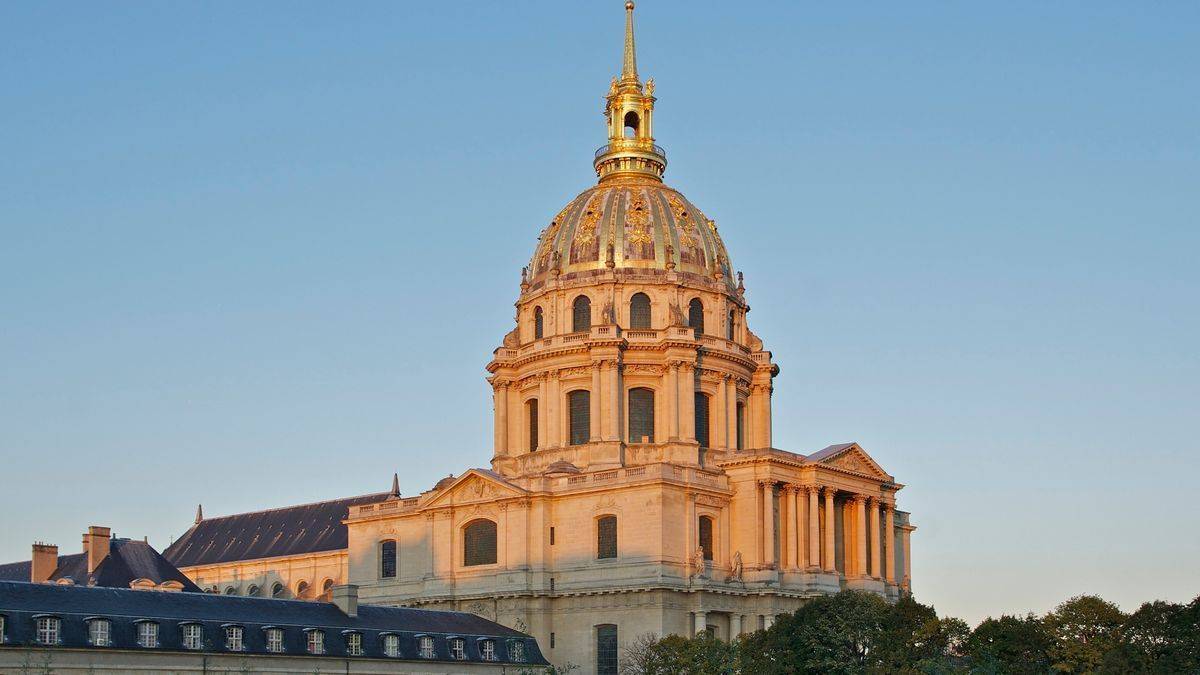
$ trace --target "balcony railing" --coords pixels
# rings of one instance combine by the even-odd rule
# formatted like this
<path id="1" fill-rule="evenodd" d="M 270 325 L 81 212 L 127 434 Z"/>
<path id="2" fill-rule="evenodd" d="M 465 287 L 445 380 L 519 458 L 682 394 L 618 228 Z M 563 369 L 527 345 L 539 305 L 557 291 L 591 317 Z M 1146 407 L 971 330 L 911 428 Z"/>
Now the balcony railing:
<path id="1" fill-rule="evenodd" d="M 656 144 L 649 144 L 642 141 L 632 140 L 625 140 L 623 141 L 618 141 L 600 146 L 596 151 L 594 155 L 594 159 L 598 159 L 605 155 L 613 152 L 632 151 L 648 152 L 665 158 L 665 150 Z"/>

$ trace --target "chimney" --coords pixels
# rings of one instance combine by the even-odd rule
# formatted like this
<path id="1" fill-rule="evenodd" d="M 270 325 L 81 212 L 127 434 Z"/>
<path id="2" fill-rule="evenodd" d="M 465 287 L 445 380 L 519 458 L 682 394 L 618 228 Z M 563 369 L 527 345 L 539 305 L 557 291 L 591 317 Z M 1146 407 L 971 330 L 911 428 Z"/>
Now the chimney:
<path id="1" fill-rule="evenodd" d="M 58 567 L 58 549 L 57 545 L 35 542 L 32 546 L 31 575 L 30 581 L 34 583 L 45 582 L 49 580 Z"/>
<path id="2" fill-rule="evenodd" d="M 109 555 L 110 543 L 110 528 L 98 526 L 89 526 L 88 531 L 83 536 L 83 549 L 87 556 L 88 574 L 92 574 L 105 558 Z"/>
<path id="3" fill-rule="evenodd" d="M 358 612 L 358 586 L 351 584 L 333 586 L 331 590 L 332 603 L 342 612 L 349 617 L 356 617 Z"/>

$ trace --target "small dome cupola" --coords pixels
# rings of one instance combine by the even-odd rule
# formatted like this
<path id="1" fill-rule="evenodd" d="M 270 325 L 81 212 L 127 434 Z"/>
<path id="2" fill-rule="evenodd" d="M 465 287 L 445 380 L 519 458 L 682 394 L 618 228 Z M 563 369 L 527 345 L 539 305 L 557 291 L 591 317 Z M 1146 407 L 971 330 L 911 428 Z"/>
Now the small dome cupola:
<path id="1" fill-rule="evenodd" d="M 655 144 L 652 132 L 654 101 L 654 83 L 652 78 L 643 85 L 637 72 L 633 25 L 634 2 L 630 1 L 626 3 L 626 22 L 623 65 L 620 77 L 612 80 L 606 100 L 605 114 L 608 128 L 608 143 L 597 149 L 594 160 L 594 167 L 602 183 L 620 176 L 661 181 L 666 165 L 665 151 Z"/>

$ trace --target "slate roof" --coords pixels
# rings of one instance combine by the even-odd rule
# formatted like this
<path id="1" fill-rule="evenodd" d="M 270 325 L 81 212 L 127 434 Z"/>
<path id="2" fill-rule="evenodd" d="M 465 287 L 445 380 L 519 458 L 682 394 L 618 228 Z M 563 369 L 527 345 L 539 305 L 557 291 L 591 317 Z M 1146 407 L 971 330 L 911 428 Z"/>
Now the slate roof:
<path id="1" fill-rule="evenodd" d="M 197 593 L 179 593 L 0 581 L 0 613 L 6 617 L 3 648 L 36 644 L 35 617 L 47 614 L 61 619 L 61 646 L 89 648 L 86 621 L 98 617 L 111 621 L 112 648 L 136 649 L 136 623 L 149 620 L 159 623 L 159 651 L 183 651 L 182 624 L 197 623 L 203 627 L 207 652 L 224 652 L 224 626 L 231 624 L 243 627 L 244 653 L 266 653 L 266 628 L 283 628 L 285 653 L 304 655 L 307 630 L 325 630 L 326 657 L 346 657 L 345 631 L 361 633 L 365 658 L 385 658 L 382 645 L 384 634 L 398 634 L 402 659 L 417 659 L 418 638 L 424 634 L 434 638 L 435 660 L 450 661 L 449 638 L 464 638 L 468 661 L 481 661 L 480 641 L 493 638 L 499 661 L 514 661 L 516 643 L 522 644 L 526 663 L 546 664 L 535 641 L 528 635 L 472 614 L 359 604 L 357 617 L 349 617 L 331 603 L 244 597 Z"/>
<path id="2" fill-rule="evenodd" d="M 64 555 L 58 557 L 58 567 L 50 578 L 51 582 L 70 578 L 75 584 L 117 588 L 129 588 L 131 582 L 137 579 L 148 579 L 156 584 L 171 580 L 181 582 L 184 591 L 201 592 L 200 588 L 145 541 L 115 538 L 110 540 L 110 553 L 89 576 L 87 569 L 87 553 Z M 0 565 L 0 580 L 27 582 L 31 580 L 31 560 Z"/>
<path id="3" fill-rule="evenodd" d="M 347 517 L 350 506 L 383 501 L 390 493 L 382 492 L 367 495 L 220 517 L 204 519 L 194 525 L 180 538 L 163 551 L 163 556 L 177 567 L 183 567 L 339 550 L 348 548 L 347 530 L 342 521 Z"/>
<path id="4" fill-rule="evenodd" d="M 855 445 L 855 442 L 838 444 L 828 446 L 806 457 L 806 461 L 817 462 L 839 453 Z"/>

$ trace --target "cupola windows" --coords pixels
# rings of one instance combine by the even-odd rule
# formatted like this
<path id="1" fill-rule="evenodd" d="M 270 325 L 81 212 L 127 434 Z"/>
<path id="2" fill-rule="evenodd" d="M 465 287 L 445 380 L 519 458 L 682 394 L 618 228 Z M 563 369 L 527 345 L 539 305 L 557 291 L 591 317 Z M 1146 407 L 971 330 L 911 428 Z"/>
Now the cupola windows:
<path id="1" fill-rule="evenodd" d="M 692 328 L 697 336 L 704 334 L 704 309 L 703 304 L 699 298 L 694 298 L 689 302 L 688 321 L 688 326 Z"/>
<path id="2" fill-rule="evenodd" d="M 652 324 L 651 311 L 651 305 L 649 297 L 644 293 L 639 292 L 633 295 L 630 300 L 629 309 L 629 327 L 632 329 L 650 329 Z"/>
<path id="3" fill-rule="evenodd" d="M 544 314 L 542 309 L 540 306 L 535 308 L 534 313 L 534 339 L 542 339 L 544 334 Z"/>
<path id="4" fill-rule="evenodd" d="M 590 435 L 590 392 L 586 390 L 578 390 L 568 393 L 570 445 L 582 445 L 588 442 Z"/>
<path id="5" fill-rule="evenodd" d="M 529 452 L 535 452 L 538 448 L 539 438 L 538 434 L 539 418 L 538 420 L 539 411 L 538 398 L 528 400 L 525 405 L 526 413 L 528 444 L 527 448 Z"/>
<path id="6" fill-rule="evenodd" d="M 623 122 L 623 137 L 627 139 L 633 139 L 639 137 L 640 121 L 637 111 L 629 111 L 624 115 Z"/>
<path id="7" fill-rule="evenodd" d="M 708 395 L 700 392 L 696 392 L 694 400 L 694 410 L 695 436 L 698 443 L 701 448 L 710 448 L 709 420 L 709 407 L 710 399 Z"/>
<path id="8" fill-rule="evenodd" d="M 585 332 L 590 331 L 591 325 L 591 303 L 589 297 L 582 295 L 575 298 L 572 307 L 572 316 L 573 332 Z"/>
<path id="9" fill-rule="evenodd" d="M 655 407 L 654 394 L 653 390 L 646 388 L 634 388 L 628 392 L 628 423 L 629 443 L 654 443 Z"/>

